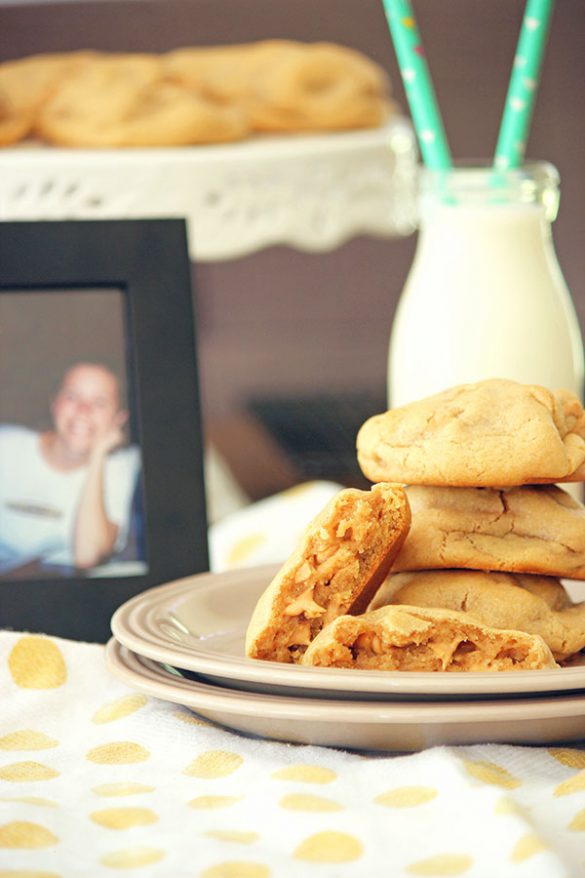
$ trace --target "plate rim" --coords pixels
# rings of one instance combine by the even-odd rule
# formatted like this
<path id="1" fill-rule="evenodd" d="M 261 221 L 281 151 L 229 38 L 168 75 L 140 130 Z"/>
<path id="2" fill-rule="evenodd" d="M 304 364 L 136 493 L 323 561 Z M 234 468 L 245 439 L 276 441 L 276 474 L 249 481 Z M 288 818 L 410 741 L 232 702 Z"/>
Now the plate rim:
<path id="1" fill-rule="evenodd" d="M 218 578 L 237 581 L 258 577 L 266 580 L 266 587 L 281 565 L 272 564 L 219 572 L 199 573 L 157 586 L 132 597 L 117 609 L 111 620 L 112 633 L 121 644 L 134 652 L 150 659 L 217 679 L 231 678 L 247 684 L 278 689 L 317 689 L 335 694 L 348 691 L 388 696 L 405 695 L 446 696 L 469 695 L 508 698 L 513 694 L 534 695 L 558 694 L 568 690 L 585 691 L 585 667 L 550 669 L 540 671 L 492 672 L 441 675 L 429 672 L 402 672 L 360 671 L 357 679 L 355 670 L 305 667 L 254 660 L 228 654 L 208 653 L 200 646 L 188 646 L 162 639 L 162 635 L 145 628 L 141 614 L 161 613 L 161 607 L 191 594 L 197 587 L 204 588 Z"/>
<path id="2" fill-rule="evenodd" d="M 206 681 L 197 681 L 176 677 L 152 660 L 129 649 L 112 637 L 105 647 L 106 663 L 110 671 L 121 679 L 125 676 L 133 681 L 130 685 L 152 691 L 152 687 L 162 691 L 178 689 L 190 699 L 193 695 L 204 709 L 219 709 L 245 716 L 257 715 L 261 705 L 264 718 L 299 719 L 307 721 L 338 722 L 342 720 L 357 725 L 367 722 L 377 724 L 412 725 L 421 722 L 432 725 L 487 721 L 509 723 L 519 720 L 557 719 L 585 716 L 585 699 L 581 696 L 559 696 L 512 699 L 505 701 L 505 710 L 500 699 L 447 702 L 381 702 L 283 696 L 216 686 Z M 156 668 L 149 668 L 144 662 L 151 662 Z M 172 701 L 188 706 L 185 701 Z"/>

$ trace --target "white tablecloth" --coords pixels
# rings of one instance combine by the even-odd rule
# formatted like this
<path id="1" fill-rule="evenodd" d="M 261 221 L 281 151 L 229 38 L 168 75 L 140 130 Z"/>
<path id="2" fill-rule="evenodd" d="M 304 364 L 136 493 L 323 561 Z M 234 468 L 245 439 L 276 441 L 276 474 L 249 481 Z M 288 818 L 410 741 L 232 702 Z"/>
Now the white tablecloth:
<path id="1" fill-rule="evenodd" d="M 585 748 L 533 748 L 486 745 L 430 749 L 413 755 L 360 754 L 253 739 L 204 723 L 188 710 L 135 693 L 106 672 L 102 646 L 6 631 L 0 634 L 0 877 L 45 878 L 131 874 L 180 878 L 374 878 L 416 875 L 479 878 L 575 878 L 585 871 Z"/>

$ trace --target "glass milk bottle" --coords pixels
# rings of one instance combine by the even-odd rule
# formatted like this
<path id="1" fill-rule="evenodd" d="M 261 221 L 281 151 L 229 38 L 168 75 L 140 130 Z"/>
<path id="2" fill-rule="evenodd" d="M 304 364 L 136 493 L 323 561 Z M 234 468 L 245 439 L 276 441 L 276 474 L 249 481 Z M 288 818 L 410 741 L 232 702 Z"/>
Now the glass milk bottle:
<path id="1" fill-rule="evenodd" d="M 554 389 L 567 388 L 583 399 L 584 358 L 582 340 L 574 307 L 556 257 L 550 228 L 558 210 L 559 178 L 553 165 L 537 162 L 517 169 L 497 171 L 487 167 L 463 167 L 444 172 L 422 171 L 420 183 L 419 238 L 413 264 L 400 299 L 391 332 L 388 371 L 389 405 L 395 407 L 455 385 L 499 376 Z"/>

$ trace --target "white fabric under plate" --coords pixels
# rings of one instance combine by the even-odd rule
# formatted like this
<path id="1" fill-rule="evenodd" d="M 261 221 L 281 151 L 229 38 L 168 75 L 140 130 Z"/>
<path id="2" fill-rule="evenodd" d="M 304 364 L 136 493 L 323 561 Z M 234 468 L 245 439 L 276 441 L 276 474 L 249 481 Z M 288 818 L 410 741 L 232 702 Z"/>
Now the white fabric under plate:
<path id="1" fill-rule="evenodd" d="M 418 875 L 480 878 L 574 878 L 582 874 L 585 857 L 585 749 L 481 745 L 432 749 L 406 756 L 355 754 L 317 747 L 289 745 L 248 738 L 202 722 L 188 710 L 136 693 L 110 676 L 104 666 L 103 647 L 14 632 L 0 632 L 0 875 L 89 876 L 100 878 L 124 874 L 150 878 L 378 878 Z"/>

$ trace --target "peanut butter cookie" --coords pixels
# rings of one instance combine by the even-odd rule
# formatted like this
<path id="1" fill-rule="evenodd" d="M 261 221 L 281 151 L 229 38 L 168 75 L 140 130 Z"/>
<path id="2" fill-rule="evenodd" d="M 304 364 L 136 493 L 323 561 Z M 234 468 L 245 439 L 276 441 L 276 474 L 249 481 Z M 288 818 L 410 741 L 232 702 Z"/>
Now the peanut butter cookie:
<path id="1" fill-rule="evenodd" d="M 97 57 L 97 53 L 86 51 L 67 53 L 53 53 L 34 55 L 0 64 L 0 145 L 6 145 L 17 142 L 29 136 L 33 130 L 36 116 L 39 109 L 55 92 L 60 85 L 70 77 L 74 77 L 85 64 Z"/>
<path id="2" fill-rule="evenodd" d="M 323 667 L 391 671 L 446 672 L 467 671 L 514 671 L 553 668 L 557 666 L 549 649 L 541 637 L 514 630 L 500 630 L 482 624 L 466 614 L 450 610 L 404 606 L 387 606 L 358 616 L 342 616 L 329 623 L 313 641 L 304 654 L 302 664 Z"/>
<path id="3" fill-rule="evenodd" d="M 406 488 L 412 512 L 412 524 L 407 538 L 393 565 L 393 571 L 458 568 L 539 574 L 574 579 L 585 579 L 585 507 L 556 485 L 537 486 L 505 489 L 410 486 Z"/>
<path id="4" fill-rule="evenodd" d="M 563 661 L 585 648 L 585 602 L 573 604 L 559 580 L 549 577 L 482 572 L 466 570 L 430 571 L 396 574 L 389 577 L 371 602 L 371 610 L 387 605 L 405 605 L 429 608 L 435 607 L 464 612 L 480 623 L 499 629 L 515 629 L 542 637 L 557 661 Z"/>
<path id="5" fill-rule="evenodd" d="M 326 624 L 337 616 L 364 610 L 386 575 L 406 535 L 410 520 L 410 513 L 405 493 L 401 487 L 379 483 L 369 491 L 350 489 L 342 490 L 309 525 L 298 547 L 273 580 L 259 600 L 249 624 L 246 640 L 246 653 L 249 657 L 290 663 L 298 662 L 309 644 Z"/>
<path id="6" fill-rule="evenodd" d="M 251 127 L 254 131 L 277 132 L 330 130 L 379 126 L 393 109 L 389 97 L 390 87 L 388 78 L 382 68 L 358 51 L 332 43 L 305 43 L 283 40 L 269 40 L 256 43 L 218 47 L 177 49 L 163 57 L 163 75 L 220 101 L 238 104 L 248 116 Z"/>
<path id="7" fill-rule="evenodd" d="M 290 57 L 299 57 L 303 51 L 302 44 L 294 41 L 282 40 L 268 40 L 243 44 L 231 44 L 219 46 L 195 47 L 186 47 L 173 50 L 161 56 L 162 68 L 164 77 L 203 94 L 212 99 L 228 103 L 240 102 L 249 98 L 256 88 L 256 83 L 263 79 L 277 61 Z"/>
<path id="8" fill-rule="evenodd" d="M 580 481 L 585 477 L 585 413 L 578 399 L 567 391 L 553 392 L 539 386 L 522 384 L 505 379 L 493 379 L 473 384 L 463 385 L 371 418 L 361 427 L 357 438 L 358 460 L 365 475 L 373 481 L 388 481 L 419 485 L 470 487 L 513 487 L 527 484 Z"/>
<path id="9" fill-rule="evenodd" d="M 17 143 L 27 137 L 32 128 L 34 116 L 32 112 L 20 109 L 8 93 L 2 87 L 0 82 L 0 146 L 6 146 Z"/>
<path id="10" fill-rule="evenodd" d="M 38 135 L 52 144 L 66 146 L 99 147 L 116 145 L 112 132 L 135 108 L 146 90 L 160 80 L 160 61 L 154 54 L 130 54 L 101 56 L 79 70 L 75 76 L 68 79 L 40 109 L 35 126 Z"/>
<path id="11" fill-rule="evenodd" d="M 85 147 L 158 147 L 225 142 L 240 139 L 249 131 L 244 114 L 236 108 L 217 103 L 178 84 L 163 80 L 160 58 L 149 55 L 114 55 L 100 60 L 85 69 L 71 82 L 61 88 L 40 114 L 36 127 L 41 136 L 54 144 Z"/>
<path id="12" fill-rule="evenodd" d="M 261 131 L 299 131 L 334 130 L 373 127 L 380 125 L 390 114 L 392 107 L 389 98 L 389 82 L 382 68 L 361 54 L 349 48 L 328 43 L 314 43 L 304 47 L 301 53 L 284 53 L 273 61 L 268 75 L 257 78 L 249 98 L 248 106 L 254 128 Z"/>

